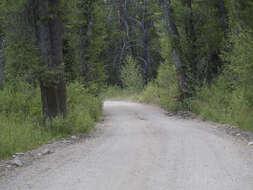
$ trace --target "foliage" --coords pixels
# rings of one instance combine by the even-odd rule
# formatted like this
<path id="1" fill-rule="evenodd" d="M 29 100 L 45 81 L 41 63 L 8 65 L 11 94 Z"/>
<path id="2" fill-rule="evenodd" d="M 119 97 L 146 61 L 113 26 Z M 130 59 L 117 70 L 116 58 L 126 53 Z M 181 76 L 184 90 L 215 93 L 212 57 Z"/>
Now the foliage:
<path id="1" fill-rule="evenodd" d="M 192 103 L 192 110 L 197 113 L 201 115 L 204 119 L 210 119 L 221 122 L 225 123 L 229 123 L 234 125 L 239 126 L 245 129 L 253 131 L 252 123 L 253 109 L 253 87 L 252 83 L 253 65 L 253 56 L 251 52 L 253 51 L 253 43 L 251 33 L 246 31 L 232 37 L 232 39 L 234 44 L 233 49 L 231 54 L 225 54 L 224 58 L 231 62 L 224 71 L 217 81 L 210 86 L 206 85 L 201 89 L 199 91 L 195 99 Z"/>
<path id="2" fill-rule="evenodd" d="M 159 68 L 158 72 L 158 76 L 156 80 L 153 82 L 149 83 L 140 96 L 138 101 L 151 103 L 158 104 L 162 107 L 170 111 L 176 111 L 180 109 L 182 109 L 180 104 L 177 99 L 178 97 L 178 90 L 176 78 L 175 68 L 167 63 L 162 63 Z"/>
<path id="3" fill-rule="evenodd" d="M 42 116 L 41 105 L 40 91 L 38 88 L 34 88 L 28 84 L 23 82 L 19 82 L 15 84 L 7 84 L 4 90 L 0 92 L 0 132 L 0 158 L 6 158 L 17 152 L 22 152 L 34 148 L 51 140 L 66 136 L 70 134 L 87 132 L 94 126 L 94 122 L 98 119 L 102 108 L 100 99 L 96 98 L 90 94 L 88 92 L 79 82 L 71 83 L 68 87 L 68 115 L 66 119 L 59 117 L 52 121 L 44 123 L 44 120 Z"/>
<path id="4" fill-rule="evenodd" d="M 122 88 L 118 86 L 109 86 L 101 93 L 101 97 L 104 99 L 123 100 L 130 100 L 132 101 L 137 100 L 141 92 L 139 91 L 134 91 L 124 88 Z"/>
<path id="5" fill-rule="evenodd" d="M 130 91 L 140 91 L 142 88 L 143 90 L 143 80 L 140 68 L 136 63 L 134 59 L 133 58 L 129 56 L 127 59 L 126 64 L 122 67 L 121 72 L 121 80 L 124 87 Z"/>
<path id="6" fill-rule="evenodd" d="M 98 118 L 101 108 L 101 101 L 99 97 L 106 98 L 118 97 L 116 98 L 138 99 L 139 101 L 158 104 L 170 111 L 177 111 L 183 109 L 192 110 L 204 118 L 236 125 L 246 129 L 253 130 L 251 125 L 253 116 L 253 55 L 253 43 L 252 39 L 253 29 L 252 21 L 253 5 L 252 0 L 217 0 L 177 1 L 134 0 L 120 1 L 86 0 L 60 1 L 45 17 L 41 18 L 40 2 L 44 1 L 22 0 L 18 1 L 10 0 L 1 0 L 0 5 L 0 21 L 1 59 L 3 66 L 5 82 L 4 90 L 0 92 L 0 158 L 10 156 L 15 152 L 19 152 L 35 147 L 52 139 L 74 133 L 87 132 Z M 53 21 L 57 13 L 63 24 L 63 47 L 57 51 L 61 58 L 61 51 L 64 57 L 63 63 L 53 63 L 59 65 L 50 70 L 41 52 L 41 37 L 38 31 L 44 20 Z M 66 118 L 59 116 L 50 122 L 45 120 L 41 109 L 42 105 L 39 85 L 46 84 L 57 85 L 62 78 L 58 76 L 64 76 L 64 82 L 68 83 L 67 94 L 67 107 L 68 113 Z M 47 46 L 47 51 L 55 51 L 51 47 Z"/>

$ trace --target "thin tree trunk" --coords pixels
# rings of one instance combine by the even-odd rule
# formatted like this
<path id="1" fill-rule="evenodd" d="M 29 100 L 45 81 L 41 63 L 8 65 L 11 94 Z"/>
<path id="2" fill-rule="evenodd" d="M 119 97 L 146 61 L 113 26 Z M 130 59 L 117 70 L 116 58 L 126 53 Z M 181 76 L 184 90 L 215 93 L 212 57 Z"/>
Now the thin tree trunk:
<path id="1" fill-rule="evenodd" d="M 145 61 L 144 66 L 144 80 L 145 84 L 147 84 L 149 79 L 150 69 L 150 56 L 149 41 L 148 32 L 148 28 L 145 28 L 143 34 L 143 56 L 145 57 L 143 57 Z"/>
<path id="2" fill-rule="evenodd" d="M 147 10 L 147 2 L 146 0 L 142 0 L 143 6 L 143 16 L 142 20 L 143 36 L 142 35 L 143 50 L 144 68 L 144 80 L 145 84 L 147 84 L 149 79 L 150 73 L 150 52 L 149 43 L 150 41 L 148 33 L 151 25 L 151 21 L 149 17 L 148 19 L 148 14 L 149 14 Z"/>
<path id="3" fill-rule="evenodd" d="M 86 2 L 87 1 L 80 2 L 80 9 L 85 16 L 85 18 L 83 17 L 85 20 L 84 24 L 80 25 L 80 42 L 79 51 L 81 55 L 81 60 L 82 70 L 83 78 L 84 76 L 85 85 L 88 86 L 89 76 L 89 68 L 87 63 L 88 61 L 87 50 L 89 43 L 89 38 L 88 33 L 89 35 L 93 22 L 93 18 L 92 14 L 94 10 L 94 1 L 91 0 Z"/>
<path id="4" fill-rule="evenodd" d="M 89 77 L 88 71 L 88 67 L 87 62 L 88 62 L 87 57 L 87 52 L 86 52 L 88 45 L 88 41 L 87 36 L 90 26 L 89 27 L 90 23 L 90 21 L 88 25 L 86 29 L 86 27 L 82 29 L 83 31 L 81 32 L 81 36 L 80 36 L 82 40 L 81 40 L 80 44 L 80 48 L 79 51 L 81 55 L 82 74 L 84 78 L 84 80 L 86 84 L 87 85 L 88 85 Z"/>
<path id="5" fill-rule="evenodd" d="M 224 31 L 224 37 L 226 38 L 228 37 L 227 32 L 229 27 L 228 20 L 227 11 L 225 6 L 225 2 L 224 0 L 220 0 L 220 9 L 221 15 L 220 19 L 221 25 Z"/>
<path id="6" fill-rule="evenodd" d="M 4 73 L 4 64 L 3 51 L 2 42 L 2 38 L 0 35 L 0 90 L 4 89 L 3 88 Z"/>
<path id="7" fill-rule="evenodd" d="M 183 63 L 179 47 L 172 47 L 172 58 L 176 69 L 178 84 L 179 89 L 180 93 L 180 101 L 182 101 L 186 98 L 188 97 L 187 92 L 185 85 L 185 72 L 183 68 Z M 168 30 L 169 35 L 171 36 L 172 42 L 175 46 L 175 44 L 179 44 L 179 40 L 180 38 L 179 33 L 175 24 L 172 17 L 172 13 L 173 11 L 170 6 L 171 2 L 171 0 L 163 0 L 163 4 L 164 8 L 166 22 Z"/>
<path id="8" fill-rule="evenodd" d="M 63 25 L 61 20 L 57 12 L 58 5 L 60 1 L 58 0 L 45 0 L 39 1 L 38 12 L 39 20 L 37 28 L 39 48 L 41 54 L 42 62 L 48 69 L 48 71 L 56 71 L 63 63 Z M 64 79 L 64 73 L 62 70 L 61 72 L 55 73 L 53 79 L 43 78 L 40 83 L 41 93 L 42 98 L 43 110 L 45 117 L 51 119 L 59 115 L 65 117 L 67 113 L 66 104 L 66 87 Z M 50 13 L 54 17 L 49 17 Z"/>
<path id="9" fill-rule="evenodd" d="M 126 26 L 126 21 L 127 23 L 126 16 L 126 12 L 125 14 L 126 8 L 126 0 L 120 0 L 120 9 L 119 13 L 120 19 L 120 30 L 122 37 L 122 43 L 120 57 L 120 64 L 121 66 L 124 62 L 126 58 L 126 51 L 127 43 Z"/>
<path id="10" fill-rule="evenodd" d="M 188 10 L 187 18 L 185 18 L 185 31 L 188 44 L 188 54 L 187 58 L 189 66 L 189 72 L 188 74 L 191 81 L 187 81 L 190 86 L 192 87 L 191 91 L 194 91 L 194 88 L 192 84 L 193 82 L 193 84 L 201 82 L 200 79 L 200 74 L 198 71 L 198 65 L 196 49 L 196 40 L 197 40 L 194 27 L 194 23 L 192 5 L 192 0 L 185 0 L 184 3 Z"/>

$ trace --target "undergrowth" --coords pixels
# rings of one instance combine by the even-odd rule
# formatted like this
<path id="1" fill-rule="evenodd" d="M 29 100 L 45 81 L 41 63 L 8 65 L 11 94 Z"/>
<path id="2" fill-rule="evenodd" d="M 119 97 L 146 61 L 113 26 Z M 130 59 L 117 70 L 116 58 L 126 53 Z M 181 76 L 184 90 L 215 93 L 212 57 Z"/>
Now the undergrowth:
<path id="1" fill-rule="evenodd" d="M 93 127 L 94 123 L 99 117 L 102 107 L 101 100 L 89 94 L 83 86 L 77 82 L 69 84 L 67 90 L 68 95 L 67 104 L 68 116 L 64 119 L 61 117 L 54 119 L 53 122 L 45 122 L 42 116 L 40 91 L 39 88 L 34 88 L 27 84 L 22 82 L 12 85 L 7 84 L 4 90 L 0 92 L 0 159 L 8 158 L 13 154 L 17 152 L 23 152 L 35 148 L 52 140 L 55 140 L 71 134 L 87 132 Z"/>

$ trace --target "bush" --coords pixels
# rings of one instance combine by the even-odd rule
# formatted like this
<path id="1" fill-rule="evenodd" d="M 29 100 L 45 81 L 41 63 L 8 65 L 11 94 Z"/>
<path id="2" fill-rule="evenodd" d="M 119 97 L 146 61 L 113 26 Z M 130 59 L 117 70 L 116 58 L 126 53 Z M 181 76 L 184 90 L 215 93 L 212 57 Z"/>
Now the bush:
<path id="1" fill-rule="evenodd" d="M 210 85 L 204 85 L 198 92 L 192 103 L 192 111 L 193 111 L 200 115 L 205 119 L 209 119 L 220 122 L 235 125 L 248 130 L 253 131 L 253 87 L 252 83 L 253 75 L 253 54 L 251 53 L 253 50 L 253 41 L 251 35 L 252 31 L 248 32 L 244 31 L 239 34 L 240 35 L 236 34 L 232 36 L 233 45 L 232 54 L 225 54 L 224 57 L 231 64 L 226 66 L 222 75 L 214 82 Z"/>
<path id="2" fill-rule="evenodd" d="M 123 84 L 123 87 L 130 91 L 134 92 L 139 91 L 143 89 L 143 78 L 142 76 L 140 67 L 137 65 L 135 61 L 132 57 L 128 56 L 127 59 L 126 65 L 125 65 L 122 67 L 120 75 L 122 84 Z"/>
<path id="3" fill-rule="evenodd" d="M 199 115 L 204 119 L 212 120 L 218 122 L 225 123 L 237 126 L 247 130 L 253 131 L 253 111 L 252 106 L 248 100 L 245 91 L 242 87 L 236 87 L 234 88 L 228 87 L 228 83 L 224 82 L 224 74 L 214 83 L 210 86 L 206 85 L 200 89 L 193 101 L 191 103 L 191 111 L 192 111 Z"/>
<path id="4" fill-rule="evenodd" d="M 32 118 L 40 117 L 42 114 L 41 106 L 42 108 L 41 101 L 40 92 L 38 88 L 34 88 L 28 84 L 26 83 L 21 82 L 17 82 L 14 84 L 9 84 L 5 85 L 5 89 L 2 91 L 0 91 L 0 113 L 2 116 L 9 117 L 13 117 L 15 114 L 15 118 L 19 118 L 19 120 L 23 120 L 27 118 L 28 117 L 34 117 Z"/>
<path id="5" fill-rule="evenodd" d="M 29 149 L 46 142 L 51 139 L 51 135 L 45 131 L 41 130 L 42 113 L 41 110 L 41 99 L 39 94 L 39 89 L 34 89 L 28 84 L 22 82 L 18 82 L 11 85 L 6 83 L 4 91 L 0 91 L 0 142 L 0 158 L 4 158 L 10 156 L 16 152 L 22 152 L 25 150 Z"/>
<path id="6" fill-rule="evenodd" d="M 179 102 L 177 101 L 178 93 L 178 88 L 176 78 L 176 74 L 174 66 L 172 66 L 167 63 L 162 63 L 159 68 L 158 71 L 158 76 L 156 80 L 152 82 L 149 83 L 142 93 L 139 98 L 139 101 L 149 103 L 159 104 L 162 107 L 170 111 L 176 111 L 180 109 L 181 109 Z"/>
<path id="7" fill-rule="evenodd" d="M 142 92 L 138 98 L 138 101 L 146 103 L 156 104 L 160 104 L 160 95 L 159 90 L 160 90 L 158 86 L 155 82 L 150 82 L 145 88 L 143 92 Z"/>
<path id="8" fill-rule="evenodd" d="M 67 98 L 67 106 L 68 113 L 67 118 L 57 117 L 51 122 L 43 123 L 41 99 L 39 88 L 33 88 L 29 85 L 20 81 L 14 85 L 7 84 L 4 90 L 0 92 L 0 158 L 6 158 L 17 152 L 23 152 L 29 149 L 32 149 L 51 140 L 61 138 L 67 135 L 75 133 L 81 133 L 89 131 L 93 127 L 94 123 L 99 117 L 102 107 L 101 100 L 89 94 L 87 89 L 85 89 L 80 83 L 71 83 L 67 88 L 68 97 Z"/>
<path id="9" fill-rule="evenodd" d="M 53 121 L 52 125 L 53 131 L 57 134 L 66 134 L 81 133 L 89 131 L 93 126 L 95 121 L 99 118 L 102 106 L 101 101 L 99 98 L 95 98 L 95 97 L 88 93 L 88 90 L 84 88 L 81 84 L 76 82 L 69 85 L 67 89 L 67 102 L 68 108 L 67 106 L 68 113 L 67 118 L 63 119 L 62 117 L 58 117 Z"/>

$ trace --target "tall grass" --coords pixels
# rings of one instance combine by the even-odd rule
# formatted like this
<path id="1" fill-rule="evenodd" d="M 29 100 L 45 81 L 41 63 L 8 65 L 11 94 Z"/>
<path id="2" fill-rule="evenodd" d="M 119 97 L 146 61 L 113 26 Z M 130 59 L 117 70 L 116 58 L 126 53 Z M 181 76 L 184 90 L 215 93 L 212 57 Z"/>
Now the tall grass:
<path id="1" fill-rule="evenodd" d="M 7 85 L 4 90 L 0 92 L 0 159 L 8 158 L 14 153 L 27 151 L 45 143 L 51 140 L 60 138 L 70 134 L 87 132 L 89 130 L 93 127 L 94 123 L 99 117 L 101 110 L 101 100 L 90 95 L 82 85 L 78 83 L 73 83 L 69 85 L 67 89 L 68 97 L 67 101 L 68 109 L 68 116 L 64 119 L 61 117 L 56 118 L 52 123 L 44 123 L 41 110 L 41 103 L 40 92 L 38 88 L 34 88 L 25 83 L 20 82 L 14 85 Z"/>
<path id="2" fill-rule="evenodd" d="M 216 83 L 208 87 L 206 86 L 201 89 L 194 98 L 191 103 L 191 111 L 197 114 L 202 118 L 206 120 L 211 120 L 222 123 L 230 124 L 244 129 L 253 132 L 253 109 L 251 104 L 245 96 L 245 89 L 238 87 L 232 90 L 225 87 Z"/>

